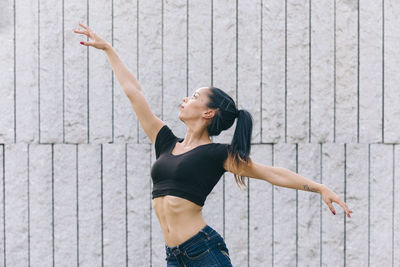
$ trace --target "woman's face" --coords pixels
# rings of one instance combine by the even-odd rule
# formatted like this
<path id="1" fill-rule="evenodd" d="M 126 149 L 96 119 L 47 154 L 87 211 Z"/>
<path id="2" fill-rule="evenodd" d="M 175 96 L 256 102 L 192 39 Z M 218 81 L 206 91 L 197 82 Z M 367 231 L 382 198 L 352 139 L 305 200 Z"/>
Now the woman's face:
<path id="1" fill-rule="evenodd" d="M 207 87 L 202 87 L 197 89 L 188 97 L 181 98 L 183 102 L 179 108 L 179 113 L 178 117 L 183 121 L 188 120 L 195 120 L 203 118 L 210 118 L 210 114 L 206 112 L 211 110 L 206 105 L 210 99 L 208 98 L 209 88 Z"/>

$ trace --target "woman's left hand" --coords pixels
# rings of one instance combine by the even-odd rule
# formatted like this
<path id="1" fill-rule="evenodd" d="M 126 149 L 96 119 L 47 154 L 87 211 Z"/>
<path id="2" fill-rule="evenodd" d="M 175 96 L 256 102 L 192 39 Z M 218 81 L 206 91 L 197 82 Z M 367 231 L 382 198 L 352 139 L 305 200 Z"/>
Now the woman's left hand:
<path id="1" fill-rule="evenodd" d="M 325 203 L 326 203 L 333 214 L 336 215 L 335 209 L 334 208 L 332 204 L 332 202 L 334 202 L 340 205 L 344 209 L 346 213 L 349 218 L 351 217 L 350 214 L 352 212 L 348 207 L 344 201 L 336 194 L 330 190 L 327 186 L 324 185 L 322 190 L 321 191 L 321 195 Z"/>

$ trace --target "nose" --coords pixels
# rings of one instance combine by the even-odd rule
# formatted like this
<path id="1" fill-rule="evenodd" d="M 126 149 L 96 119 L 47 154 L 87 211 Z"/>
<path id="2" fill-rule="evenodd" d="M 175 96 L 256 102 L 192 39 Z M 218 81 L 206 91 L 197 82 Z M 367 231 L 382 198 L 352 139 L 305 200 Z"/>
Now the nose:
<path id="1" fill-rule="evenodd" d="M 187 97 L 183 97 L 182 99 L 184 103 L 187 101 Z"/>

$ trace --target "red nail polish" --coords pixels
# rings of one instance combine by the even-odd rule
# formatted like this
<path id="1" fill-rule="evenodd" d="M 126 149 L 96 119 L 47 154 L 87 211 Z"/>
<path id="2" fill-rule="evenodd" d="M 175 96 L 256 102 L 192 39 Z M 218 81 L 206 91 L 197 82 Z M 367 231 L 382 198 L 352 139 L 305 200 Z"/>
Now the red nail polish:
<path id="1" fill-rule="evenodd" d="M 332 211 L 333 214 L 336 215 L 335 211 Z"/>
<path id="2" fill-rule="evenodd" d="M 83 45 L 84 43 L 85 42 L 81 42 L 79 43 Z"/>

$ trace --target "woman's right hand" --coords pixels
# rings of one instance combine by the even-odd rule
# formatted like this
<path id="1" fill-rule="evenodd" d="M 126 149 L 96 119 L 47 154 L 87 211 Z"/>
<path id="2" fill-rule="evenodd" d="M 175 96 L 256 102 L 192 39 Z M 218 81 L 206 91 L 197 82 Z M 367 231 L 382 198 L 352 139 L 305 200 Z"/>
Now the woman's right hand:
<path id="1" fill-rule="evenodd" d="M 84 30 L 78 29 L 74 29 L 74 32 L 77 33 L 83 34 L 89 37 L 89 38 L 94 41 L 88 42 L 81 42 L 81 44 L 94 47 L 98 49 L 105 50 L 108 46 L 109 48 L 110 44 L 97 35 L 93 30 L 79 22 L 78 24 L 82 27 L 84 28 Z"/>

